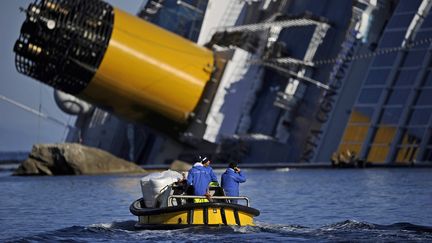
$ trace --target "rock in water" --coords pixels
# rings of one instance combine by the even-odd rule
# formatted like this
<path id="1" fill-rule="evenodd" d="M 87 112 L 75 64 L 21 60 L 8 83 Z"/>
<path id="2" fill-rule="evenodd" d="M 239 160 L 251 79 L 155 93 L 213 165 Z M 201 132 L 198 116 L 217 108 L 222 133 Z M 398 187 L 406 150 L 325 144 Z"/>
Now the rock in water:
<path id="1" fill-rule="evenodd" d="M 176 160 L 171 163 L 170 168 L 171 170 L 176 171 L 181 173 L 182 172 L 188 172 L 192 167 L 192 165 L 186 162 L 178 160 Z"/>
<path id="2" fill-rule="evenodd" d="M 118 158 L 107 152 L 102 150 L 73 143 L 66 143 L 62 144 L 37 144 L 33 146 L 32 151 L 29 155 L 28 159 L 24 161 L 14 173 L 14 175 L 82 175 L 97 174 L 120 173 L 141 173 L 146 172 L 142 168 L 131 162 Z"/>

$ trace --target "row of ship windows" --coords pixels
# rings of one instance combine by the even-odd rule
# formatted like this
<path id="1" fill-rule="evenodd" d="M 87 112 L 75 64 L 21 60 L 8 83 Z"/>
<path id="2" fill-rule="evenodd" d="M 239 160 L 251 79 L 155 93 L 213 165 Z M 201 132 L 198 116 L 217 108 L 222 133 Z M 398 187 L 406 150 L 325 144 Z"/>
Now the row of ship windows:
<path id="1" fill-rule="evenodd" d="M 413 12 L 416 12 L 420 5 L 422 1 L 423 0 L 401 0 L 403 1 L 399 1 L 397 7 L 396 5 L 395 13 Z"/>
<path id="2" fill-rule="evenodd" d="M 419 8 L 421 4 L 422 0 L 411 0 L 407 1 L 399 1 L 393 14 L 389 22 L 386 27 L 386 29 L 404 28 L 405 30 L 409 26 L 413 18 L 419 9 Z M 426 14 L 422 26 L 423 27 L 427 28 L 428 27 L 432 27 L 432 17 L 430 14 Z"/>
<path id="3" fill-rule="evenodd" d="M 411 93 L 415 96 L 413 103 L 414 106 L 428 106 L 432 105 L 432 86 L 427 88 L 423 88 L 419 90 L 415 90 L 411 88 L 393 88 L 389 90 L 386 100 L 384 105 L 402 105 L 400 106 L 406 105 L 408 99 Z M 382 96 L 383 92 L 387 88 L 382 87 L 380 88 L 363 88 L 361 91 L 356 104 L 377 104 Z"/>
<path id="4" fill-rule="evenodd" d="M 383 34 L 379 42 L 379 48 L 382 49 L 392 48 L 396 47 L 400 47 L 405 38 L 407 31 L 405 27 L 400 29 L 387 30 Z M 413 45 L 409 48 L 428 48 L 431 41 L 427 39 L 432 36 L 432 27 L 428 27 L 424 27 L 417 30 L 415 34 L 414 39 L 411 39 L 412 43 L 416 43 Z"/>
<path id="5" fill-rule="evenodd" d="M 403 67 L 415 67 L 419 68 L 423 66 L 424 58 L 429 49 L 428 48 L 432 43 L 430 39 L 428 41 L 424 40 L 423 44 L 419 44 L 416 49 L 412 49 L 408 50 L 405 58 L 402 64 Z M 398 52 L 390 50 L 388 51 L 384 51 L 380 52 L 380 54 L 375 56 L 371 68 L 373 69 L 382 68 L 386 68 L 391 69 L 397 57 Z M 432 30 L 429 35 L 429 38 L 432 38 Z M 384 47 L 379 47 L 382 48 Z"/>
<path id="6" fill-rule="evenodd" d="M 417 75 L 421 70 L 420 66 L 417 68 L 405 68 L 399 69 L 394 81 L 393 86 L 401 87 L 406 86 L 412 86 L 416 79 Z M 364 86 L 385 86 L 391 70 L 391 68 L 381 68 L 377 69 L 370 69 L 367 77 L 364 83 Z M 432 73 L 428 72 L 421 85 L 423 86 L 432 87 Z"/>
<path id="7" fill-rule="evenodd" d="M 391 18 L 389 22 L 386 27 L 386 31 L 392 32 L 401 31 L 406 31 L 414 17 L 416 13 L 416 11 L 408 11 L 410 12 L 396 13 L 391 17 Z M 426 17 L 420 27 L 420 30 L 426 30 L 432 27 L 432 15 L 427 13 Z"/>
<path id="8" fill-rule="evenodd" d="M 419 145 L 422 139 L 428 128 L 426 127 L 408 127 L 402 129 L 402 139 L 399 143 L 400 146 L 408 146 Z M 349 124 L 346 129 L 342 140 L 345 143 L 359 143 L 365 141 L 370 128 L 370 126 L 354 125 Z M 392 143 L 395 138 L 396 132 L 398 131 L 398 127 L 386 126 L 379 126 L 374 130 L 373 143 L 380 144 L 388 144 Z M 427 143 L 432 146 L 432 141 L 429 137 Z"/>
<path id="9" fill-rule="evenodd" d="M 407 125 L 412 126 L 427 125 L 431 123 L 432 106 L 428 107 L 414 107 L 409 111 L 408 116 Z M 404 107 L 384 107 L 382 110 L 381 115 L 377 123 L 384 125 L 398 125 L 401 119 L 403 112 Z M 355 107 L 351 115 L 350 123 L 365 124 L 372 124 L 372 117 L 376 108 L 370 107 Z"/>

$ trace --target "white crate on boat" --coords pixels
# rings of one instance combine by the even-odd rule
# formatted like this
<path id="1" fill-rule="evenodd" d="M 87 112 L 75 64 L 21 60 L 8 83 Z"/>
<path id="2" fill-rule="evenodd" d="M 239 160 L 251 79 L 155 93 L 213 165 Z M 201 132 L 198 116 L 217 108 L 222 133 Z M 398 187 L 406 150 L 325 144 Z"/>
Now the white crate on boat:
<path id="1" fill-rule="evenodd" d="M 182 178 L 181 174 L 175 171 L 167 170 L 167 171 L 152 173 L 140 179 L 140 183 L 144 201 L 146 207 L 156 207 L 156 199 L 165 187 L 177 181 Z"/>

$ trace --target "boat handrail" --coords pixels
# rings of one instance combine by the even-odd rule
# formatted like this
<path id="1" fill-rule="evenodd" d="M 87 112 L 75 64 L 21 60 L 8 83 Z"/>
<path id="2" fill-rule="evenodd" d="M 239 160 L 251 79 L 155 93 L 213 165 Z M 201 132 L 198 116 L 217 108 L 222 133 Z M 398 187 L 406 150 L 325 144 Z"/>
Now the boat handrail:
<path id="1" fill-rule="evenodd" d="M 187 195 L 171 195 L 168 197 L 168 201 L 172 200 L 171 201 L 171 205 L 173 199 L 207 199 L 207 197 L 205 196 Z M 246 206 L 249 207 L 249 198 L 245 196 L 212 196 L 211 199 L 226 199 L 241 200 L 245 200 L 246 202 Z"/>

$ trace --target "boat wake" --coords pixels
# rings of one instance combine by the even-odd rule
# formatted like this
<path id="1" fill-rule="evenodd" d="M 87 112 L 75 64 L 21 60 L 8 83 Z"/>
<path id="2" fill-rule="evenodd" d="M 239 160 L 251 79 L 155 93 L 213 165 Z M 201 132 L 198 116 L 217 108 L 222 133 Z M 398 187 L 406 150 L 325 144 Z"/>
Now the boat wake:
<path id="1" fill-rule="evenodd" d="M 199 226 L 182 229 L 170 230 L 136 230 L 134 227 L 135 221 L 126 221 L 98 224 L 87 226 L 74 226 L 38 234 L 22 238 L 12 238 L 5 241 L 8 242 L 35 242 L 58 241 L 87 242 L 152 242 L 156 241 L 175 242 L 188 242 L 198 240 L 208 240 L 210 239 L 227 242 L 235 241 L 248 242 L 257 242 L 270 241 L 275 242 L 298 241 L 308 241 L 312 242 L 323 241 L 393 241 L 432 241 L 432 227 L 411 224 L 402 222 L 389 225 L 382 225 L 352 220 L 348 220 L 316 228 L 305 227 L 300 225 L 277 225 L 257 222 L 257 226 L 252 226 L 240 227 L 236 226 L 204 227 Z"/>
<path id="2" fill-rule="evenodd" d="M 286 226 L 282 225 L 258 224 L 258 227 L 254 229 L 262 233 L 270 233 L 285 238 L 298 239 L 316 241 L 370 241 L 378 239 L 384 241 L 432 241 L 432 227 L 428 226 L 415 225 L 410 223 L 404 223 L 404 222 L 387 225 L 382 225 L 365 222 L 361 222 L 354 220 L 347 220 L 338 223 L 327 225 L 317 228 L 311 228 L 298 225 L 292 225 Z"/>

